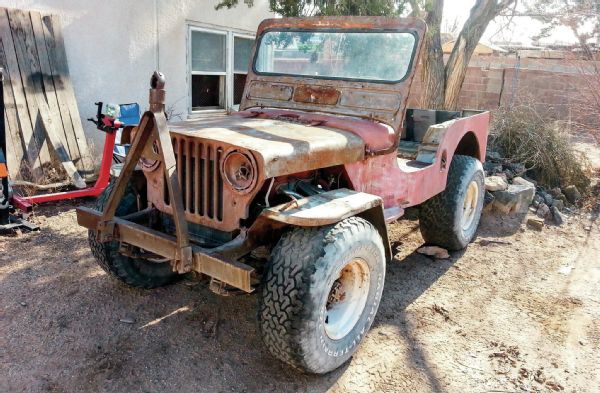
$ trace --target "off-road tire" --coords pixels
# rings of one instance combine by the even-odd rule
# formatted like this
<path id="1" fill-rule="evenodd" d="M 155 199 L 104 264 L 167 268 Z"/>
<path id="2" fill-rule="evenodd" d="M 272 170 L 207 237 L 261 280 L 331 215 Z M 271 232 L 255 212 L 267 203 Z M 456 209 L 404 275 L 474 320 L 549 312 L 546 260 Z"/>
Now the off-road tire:
<path id="1" fill-rule="evenodd" d="M 362 218 L 352 217 L 333 225 L 315 228 L 295 228 L 284 234 L 274 249 L 265 273 L 259 311 L 259 325 L 263 341 L 272 354 L 279 359 L 302 371 L 321 374 L 335 369 L 350 359 L 372 324 L 380 302 L 385 276 L 385 253 L 382 238 L 372 224 Z M 353 328 L 344 336 L 334 341 L 325 332 L 326 306 L 330 289 L 346 263 L 357 258 L 363 260 L 369 268 L 369 285 L 365 306 Z"/>
<path id="2" fill-rule="evenodd" d="M 167 285 L 177 280 L 181 276 L 173 271 L 169 263 L 156 263 L 140 258 L 132 258 L 119 253 L 119 242 L 114 241 L 104 243 L 97 241 L 96 230 L 88 230 L 88 240 L 92 253 L 100 267 L 110 275 L 133 287 L 149 289 Z M 137 200 L 136 195 L 132 187 L 128 186 L 125 191 L 124 195 L 116 211 L 116 216 L 123 216 L 137 211 Z M 96 203 L 95 210 L 102 211 L 115 182 L 111 182 L 99 197 Z"/>
<path id="3" fill-rule="evenodd" d="M 456 155 L 452 160 L 448 175 L 446 189 L 421 205 L 419 218 L 420 222 L 420 231 L 426 243 L 440 246 L 453 251 L 465 248 L 474 237 L 480 220 L 484 197 L 484 174 L 482 165 L 480 161 L 470 156 Z M 478 197 L 474 220 L 468 228 L 463 229 L 462 224 L 463 207 L 468 187 L 473 180 L 478 184 Z"/>

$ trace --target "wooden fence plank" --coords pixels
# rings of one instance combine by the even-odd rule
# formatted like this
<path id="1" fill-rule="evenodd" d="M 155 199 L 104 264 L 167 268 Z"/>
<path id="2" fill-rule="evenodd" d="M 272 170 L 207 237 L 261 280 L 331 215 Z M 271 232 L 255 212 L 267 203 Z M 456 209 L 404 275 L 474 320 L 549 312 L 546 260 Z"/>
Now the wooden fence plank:
<path id="1" fill-rule="evenodd" d="M 84 177 L 93 175 L 94 169 L 94 163 L 89 151 L 86 137 L 84 133 L 82 124 L 69 74 L 69 70 L 60 20 L 57 15 L 43 15 L 42 19 L 46 41 L 50 56 L 49 57 L 53 76 L 61 113 L 63 117 L 67 114 L 63 110 L 65 104 L 73 126 L 73 130 L 79 149 Z"/>
<path id="2" fill-rule="evenodd" d="M 66 148 L 58 135 L 58 131 L 61 127 L 57 124 L 59 119 L 56 119 L 56 124 L 50 116 L 50 111 L 47 105 L 43 100 L 38 102 L 39 107 L 37 123 L 43 124 L 47 136 L 64 170 L 77 188 L 86 188 L 86 181 L 81 177 L 71 159 Z"/>
<path id="3" fill-rule="evenodd" d="M 68 152 L 72 161 L 80 160 L 79 150 L 74 135 L 71 131 L 65 132 L 66 128 L 61 116 L 56 93 L 46 45 L 41 17 L 41 14 L 37 12 L 30 12 L 31 19 L 36 47 L 38 55 L 45 96 L 50 112 L 51 118 L 60 126 L 57 130 L 57 135 L 60 139 L 63 146 L 68 147 Z M 69 118 L 69 129 L 71 127 Z"/>
<path id="4" fill-rule="evenodd" d="M 21 135 L 19 131 L 19 126 L 13 92 L 12 85 L 8 76 L 8 67 L 6 63 L 6 57 L 2 40 L 0 40 L 0 65 L 3 69 L 5 79 L 3 83 L 4 99 L 5 125 L 5 135 L 7 142 L 7 151 L 6 153 L 9 171 L 10 175 L 12 179 L 21 179 L 22 177 L 20 172 L 21 168 L 21 164 L 26 158 L 23 149 Z"/>
<path id="5" fill-rule="evenodd" d="M 8 172 L 11 179 L 16 179 L 19 174 L 20 163 L 15 152 L 18 149 L 13 146 L 12 133 L 11 135 L 10 127 L 5 117 L 5 126 L 6 150 L 4 153 L 6 159 L 6 163 L 8 168 Z"/>
<path id="6" fill-rule="evenodd" d="M 7 9 L 0 9 L 0 38 L 3 43 L 7 71 L 5 77 L 7 77 L 11 85 L 14 97 L 14 104 L 19 126 L 23 140 L 24 151 L 26 155 L 29 166 L 35 181 L 43 176 L 43 174 L 39 157 L 39 148 L 33 136 L 33 129 L 22 82 L 20 72 L 7 13 Z M 10 129 L 14 133 L 15 130 Z"/>
<path id="7" fill-rule="evenodd" d="M 21 56 L 20 61 L 22 77 L 30 78 L 29 90 L 26 90 L 27 100 L 32 118 L 32 123 L 36 123 L 36 129 L 43 132 L 44 141 L 48 140 L 58 160 L 67 174 L 78 188 L 85 188 L 86 184 L 77 171 L 66 148 L 65 143 L 61 140 L 60 135 L 62 128 L 62 123 L 60 115 L 53 118 L 46 99 L 40 62 L 40 57 L 37 50 L 30 13 L 18 10 L 10 10 L 9 19 L 18 38 L 15 43 L 17 50 L 17 57 Z M 45 163 L 45 158 L 40 151 L 40 160 Z M 50 153 L 48 153 L 48 161 L 50 164 Z M 30 64 L 28 70 L 25 62 Z M 22 70 L 26 70 L 25 75 Z"/>
<path id="8" fill-rule="evenodd" d="M 43 96 L 43 88 L 39 66 L 39 62 L 33 38 L 33 33 L 29 14 L 23 11 L 15 9 L 9 9 L 8 14 L 10 26 L 13 33 L 13 40 L 19 66 L 21 73 L 21 78 L 25 92 L 26 99 L 35 139 L 39 148 L 40 163 L 43 165 L 51 163 L 50 151 L 46 139 L 46 134 L 42 123 L 38 121 L 38 101 L 34 98 L 38 95 Z"/>
<path id="9" fill-rule="evenodd" d="M 52 35 L 49 31 L 47 26 L 43 19 L 45 15 L 40 14 L 42 32 L 46 45 L 48 57 L 48 63 L 53 84 L 57 99 L 57 103 L 63 126 L 65 135 L 68 135 L 67 139 L 69 148 L 69 151 L 77 150 L 77 154 L 72 157 L 75 164 L 80 170 L 85 171 L 86 169 L 83 165 L 81 158 L 81 153 L 75 135 L 74 129 L 65 96 L 65 87 L 62 78 L 57 73 L 55 63 L 56 65 L 56 45 L 54 44 Z"/>

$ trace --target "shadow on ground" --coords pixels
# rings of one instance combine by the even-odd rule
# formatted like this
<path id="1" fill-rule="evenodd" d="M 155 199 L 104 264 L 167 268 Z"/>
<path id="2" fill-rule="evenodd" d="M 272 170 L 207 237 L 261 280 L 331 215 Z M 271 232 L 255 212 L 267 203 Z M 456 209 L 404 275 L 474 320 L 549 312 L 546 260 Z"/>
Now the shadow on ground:
<path id="1" fill-rule="evenodd" d="M 41 233 L 10 239 L 9 249 L 20 258 L 1 257 L 0 266 L 5 273 L 0 278 L 0 295 L 7 318 L 3 322 L 3 330 L 9 339 L 2 372 L 20 376 L 7 382 L 9 391 L 73 391 L 207 391 L 256 392 L 297 391 L 324 392 L 331 388 L 348 370 L 349 364 L 325 376 L 305 375 L 275 360 L 263 347 L 256 325 L 257 296 L 218 297 L 208 290 L 207 281 L 186 280 L 173 286 L 150 291 L 131 289 L 104 274 L 96 265 L 88 249 L 85 231 L 76 226 L 73 212 L 62 206 L 42 212 L 48 217 L 67 214 L 72 215 L 64 228 L 43 227 Z M 464 252 L 453 253 L 452 260 L 437 261 L 415 253 L 420 236 L 413 226 L 405 235 L 418 239 L 409 244 L 400 239 L 397 245 L 404 248 L 403 256 L 388 265 L 384 295 L 374 326 L 394 325 L 410 350 L 409 356 L 395 361 L 410 362 L 405 367 L 422 369 L 431 392 L 444 391 L 415 337 L 413 325 L 404 310 L 451 268 Z"/>

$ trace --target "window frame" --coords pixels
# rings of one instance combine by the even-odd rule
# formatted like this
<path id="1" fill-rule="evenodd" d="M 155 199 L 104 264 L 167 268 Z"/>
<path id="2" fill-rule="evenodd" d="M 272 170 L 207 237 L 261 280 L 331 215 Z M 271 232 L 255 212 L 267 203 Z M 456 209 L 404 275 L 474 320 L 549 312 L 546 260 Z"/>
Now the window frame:
<path id="1" fill-rule="evenodd" d="M 256 36 L 250 32 L 233 29 L 214 27 L 207 27 L 190 22 L 188 24 L 187 41 L 187 77 L 188 87 L 187 91 L 188 109 L 188 117 L 193 117 L 197 115 L 216 113 L 224 113 L 239 110 L 239 105 L 233 105 L 234 74 L 242 74 L 234 71 L 234 54 L 235 48 L 234 41 L 236 37 L 246 39 L 252 40 L 254 45 L 256 41 Z M 194 31 L 196 31 L 225 36 L 225 72 L 216 72 L 192 71 L 192 36 Z M 224 88 L 223 107 L 221 108 L 208 107 L 207 109 L 194 109 L 192 106 L 192 75 L 214 75 L 223 76 L 225 84 Z M 253 59 L 248 59 L 249 68 Z M 247 75 L 248 70 L 242 73 Z"/>

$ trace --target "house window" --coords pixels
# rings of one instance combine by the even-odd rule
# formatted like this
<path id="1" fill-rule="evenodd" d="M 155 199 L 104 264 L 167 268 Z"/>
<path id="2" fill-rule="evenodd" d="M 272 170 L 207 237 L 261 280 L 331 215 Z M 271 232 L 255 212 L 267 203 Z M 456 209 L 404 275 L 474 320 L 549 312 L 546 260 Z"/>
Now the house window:
<path id="1" fill-rule="evenodd" d="M 191 92 L 192 110 L 225 108 L 226 50 L 226 45 L 227 35 L 222 33 L 216 33 L 201 31 L 191 31 Z"/>
<path id="2" fill-rule="evenodd" d="M 241 101 L 254 39 L 231 31 L 209 30 L 190 26 L 189 64 L 190 70 L 190 110 L 194 113 L 209 110 L 237 109 Z"/>
<path id="3" fill-rule="evenodd" d="M 234 65 L 233 86 L 234 84 L 233 93 L 233 105 L 239 105 L 241 101 L 245 84 L 252 48 L 254 40 L 238 36 L 234 36 Z"/>

